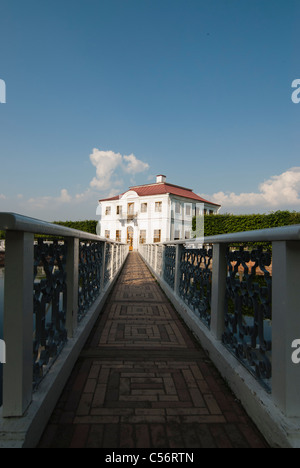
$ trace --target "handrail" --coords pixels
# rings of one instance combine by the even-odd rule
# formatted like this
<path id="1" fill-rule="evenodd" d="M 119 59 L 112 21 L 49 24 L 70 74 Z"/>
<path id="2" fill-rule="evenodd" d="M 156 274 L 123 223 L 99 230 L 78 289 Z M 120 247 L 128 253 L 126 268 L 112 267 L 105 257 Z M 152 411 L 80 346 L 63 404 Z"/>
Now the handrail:
<path id="1" fill-rule="evenodd" d="M 29 233 L 72 238 L 108 242 L 112 242 L 116 244 L 125 244 L 123 243 L 117 242 L 111 239 L 101 237 L 93 234 L 44 221 L 29 217 L 26 217 L 16 213 L 0 212 L 0 230 L 7 230 L 29 232 Z"/>
<path id="2" fill-rule="evenodd" d="M 163 242 L 155 243 L 155 245 L 177 245 L 200 244 L 226 243 L 243 242 L 262 242 L 285 241 L 300 241 L 300 224 L 296 225 L 270 228 L 248 231 L 243 231 L 235 233 L 223 234 L 212 236 L 200 237 L 191 239 L 179 240 L 172 240 Z"/>

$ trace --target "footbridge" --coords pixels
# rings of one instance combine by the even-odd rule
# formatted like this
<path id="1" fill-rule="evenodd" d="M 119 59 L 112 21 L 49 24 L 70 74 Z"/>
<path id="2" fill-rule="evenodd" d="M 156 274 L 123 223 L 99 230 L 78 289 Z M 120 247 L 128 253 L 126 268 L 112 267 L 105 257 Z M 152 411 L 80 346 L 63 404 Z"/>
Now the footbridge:
<path id="1" fill-rule="evenodd" d="M 0 413 L 0 447 L 58 447 L 145 448 L 300 447 L 300 366 L 298 362 L 297 344 L 300 339 L 300 299 L 299 276 L 300 254 L 300 225 L 193 240 L 141 245 L 139 252 L 129 252 L 128 245 L 93 235 L 9 213 L 0 213 L 0 229 L 6 231 L 4 334 L 7 361 L 3 365 L 3 395 Z"/>

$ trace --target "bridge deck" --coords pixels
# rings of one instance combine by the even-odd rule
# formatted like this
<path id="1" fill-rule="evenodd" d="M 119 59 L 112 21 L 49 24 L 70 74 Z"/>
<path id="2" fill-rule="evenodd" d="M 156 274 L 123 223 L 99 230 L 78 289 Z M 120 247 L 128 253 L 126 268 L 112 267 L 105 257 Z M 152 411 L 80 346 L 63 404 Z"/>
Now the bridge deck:
<path id="1" fill-rule="evenodd" d="M 204 448 L 242 447 L 261 448 L 269 446 L 245 413 L 199 345 L 182 322 L 164 294 L 137 253 L 130 253 L 119 279 L 94 329 L 79 358 L 71 376 L 41 439 L 39 447 L 68 448 L 90 447 L 117 448 Z"/>

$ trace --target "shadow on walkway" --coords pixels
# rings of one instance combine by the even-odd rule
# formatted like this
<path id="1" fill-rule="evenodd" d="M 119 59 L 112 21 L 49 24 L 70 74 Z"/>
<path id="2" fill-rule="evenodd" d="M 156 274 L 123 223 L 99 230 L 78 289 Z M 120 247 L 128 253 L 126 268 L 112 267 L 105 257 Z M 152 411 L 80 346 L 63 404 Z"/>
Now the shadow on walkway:
<path id="1" fill-rule="evenodd" d="M 40 441 L 39 447 L 50 448 L 199 448 L 265 448 L 267 444 L 230 391 L 209 359 L 182 322 L 164 294 L 137 253 L 130 253 L 118 281 L 81 354 Z"/>

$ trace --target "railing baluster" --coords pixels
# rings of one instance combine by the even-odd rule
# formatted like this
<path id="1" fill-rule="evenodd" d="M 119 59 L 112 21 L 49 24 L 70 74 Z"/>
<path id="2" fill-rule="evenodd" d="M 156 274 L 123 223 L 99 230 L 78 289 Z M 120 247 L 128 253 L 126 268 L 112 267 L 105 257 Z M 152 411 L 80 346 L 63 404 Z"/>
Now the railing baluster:
<path id="1" fill-rule="evenodd" d="M 184 248 L 182 244 L 177 244 L 179 245 L 176 245 L 175 267 L 174 282 L 174 292 L 178 297 L 179 295 L 180 279 L 181 269 L 180 271 L 181 261 L 181 255 Z"/>
<path id="2" fill-rule="evenodd" d="M 66 241 L 67 243 L 67 263 L 66 267 L 67 277 L 67 303 L 66 324 L 66 328 L 68 332 L 68 338 L 72 338 L 77 327 L 78 305 L 78 294 L 79 286 L 78 288 L 79 278 L 79 238 L 71 238 Z"/>
<path id="3" fill-rule="evenodd" d="M 32 400 L 32 383 L 33 377 L 32 354 L 33 312 L 33 283 L 34 261 L 34 235 L 25 232 L 7 231 L 6 236 L 5 282 L 4 329 L 4 340 L 6 344 L 6 363 L 3 370 L 3 416 L 17 417 L 22 416 Z"/>
<path id="4" fill-rule="evenodd" d="M 297 364 L 292 361 L 292 354 L 294 350 L 292 347 L 293 340 L 300 339 L 300 282 L 299 277 L 300 255 L 300 242 L 286 242 L 273 242 L 273 301 L 272 324 L 272 358 L 273 364 L 272 391 L 273 399 L 284 412 L 287 416 L 300 417 L 299 390 L 300 392 L 300 364 Z"/>
<path id="5" fill-rule="evenodd" d="M 222 335 L 224 331 L 224 306 L 226 286 L 227 267 L 226 256 L 226 250 L 227 244 L 216 243 L 213 247 L 213 259 L 212 282 L 212 290 L 211 313 L 211 325 L 210 329 L 213 336 L 218 340 L 222 340 Z"/>

